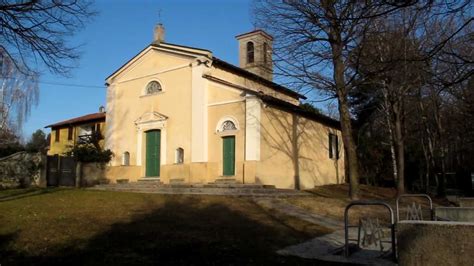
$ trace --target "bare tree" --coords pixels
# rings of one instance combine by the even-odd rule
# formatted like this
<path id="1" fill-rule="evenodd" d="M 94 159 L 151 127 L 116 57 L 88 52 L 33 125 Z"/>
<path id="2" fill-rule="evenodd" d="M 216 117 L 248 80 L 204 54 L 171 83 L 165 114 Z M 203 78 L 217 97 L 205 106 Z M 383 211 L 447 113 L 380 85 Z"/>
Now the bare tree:
<path id="1" fill-rule="evenodd" d="M 459 2 L 442 4 L 434 2 L 428 6 L 420 7 L 416 5 L 402 9 L 398 12 L 383 16 L 376 20 L 356 54 L 354 68 L 359 74 L 357 78 L 360 86 L 372 85 L 373 89 L 365 92 L 371 95 L 368 99 L 378 99 L 379 111 L 385 117 L 393 167 L 393 174 L 399 194 L 405 191 L 405 151 L 407 134 L 415 131 L 413 127 L 420 128 L 423 133 L 416 145 L 422 144 L 428 172 L 432 173 L 438 164 L 441 175 L 439 188 L 443 187 L 446 169 L 446 143 L 445 128 L 442 108 L 451 98 L 447 92 L 447 87 L 467 79 L 472 73 L 472 63 L 469 67 L 469 56 L 461 51 L 472 51 L 468 48 L 458 51 L 452 47 L 470 47 L 467 41 L 472 33 L 469 26 L 473 18 L 463 16 L 466 7 L 465 3 Z M 407 128 L 407 119 L 411 120 L 411 129 Z M 414 113 L 416 106 L 418 112 Z"/>
<path id="2" fill-rule="evenodd" d="M 0 44 L 12 57 L 17 68 L 29 75 L 32 72 L 36 72 L 44 66 L 54 74 L 68 75 L 79 57 L 78 48 L 67 44 L 66 40 L 77 31 L 83 28 L 85 23 L 94 13 L 91 9 L 91 2 L 87 0 L 68 0 L 60 1 L 50 0 L 40 1 L 36 0 L 20 1 L 16 1 L 0 0 L 0 23 L 1 35 Z"/>
<path id="3" fill-rule="evenodd" d="M 275 38 L 274 44 L 275 62 L 280 75 L 291 78 L 290 86 L 305 91 L 317 90 L 329 96 L 337 99 L 342 131 L 342 137 L 348 162 L 348 169 L 350 188 L 350 197 L 356 200 L 359 196 L 359 166 L 351 119 L 351 113 L 348 94 L 353 86 L 356 71 L 349 66 L 349 59 L 354 57 L 353 51 L 362 41 L 374 18 L 384 14 L 388 14 L 406 5 L 410 5 L 409 0 L 406 4 L 398 5 L 392 5 L 377 1 L 283 1 L 261 0 L 256 2 L 255 7 L 256 20 L 259 26 L 269 31 Z"/>
<path id="4" fill-rule="evenodd" d="M 19 69 L 7 52 L 0 47 L 0 62 L 2 63 L 0 66 L 0 136 L 9 136 L 18 135 L 24 121 L 29 114 L 32 106 L 37 104 L 39 99 L 38 76 L 37 74 L 27 74 Z M 11 142 L 12 138 L 0 138 L 0 144 L 5 144 Z"/>
<path id="5" fill-rule="evenodd" d="M 72 36 L 76 32 L 84 27 L 89 18 L 95 14 L 91 9 L 91 2 L 87 0 L 82 1 L 76 0 L 66 0 L 62 1 L 50 0 L 39 1 L 35 0 L 18 1 L 0 0 L 0 126 L 0 134 L 9 136 L 18 135 L 24 121 L 30 113 L 31 106 L 38 103 L 38 81 L 41 70 L 45 68 L 52 73 L 67 76 L 70 72 L 79 57 L 78 47 L 70 46 L 67 42 L 67 38 Z M 5 142 L 10 138 L 2 138 L 0 142 Z"/>
<path id="6" fill-rule="evenodd" d="M 379 71 L 387 73 L 387 69 L 396 70 L 397 61 L 408 62 L 428 62 L 436 55 L 443 51 L 446 46 L 472 19 L 463 21 L 456 18 L 466 13 L 470 6 L 470 1 L 335 1 L 328 0 L 319 1 L 284 1 L 256 0 L 255 10 L 257 25 L 269 31 L 275 36 L 274 47 L 276 68 L 281 76 L 288 80 L 291 87 L 307 92 L 316 90 L 321 93 L 337 99 L 343 139 L 349 164 L 349 179 L 351 187 L 351 198 L 358 198 L 359 166 L 351 121 L 352 117 L 349 94 L 358 83 L 363 82 L 358 75 L 363 52 L 375 48 L 371 46 L 363 47 L 369 33 L 376 34 L 373 27 L 382 19 L 397 19 L 403 21 L 399 28 L 403 38 L 415 40 L 422 36 L 425 42 L 410 44 L 414 47 L 419 46 L 421 56 L 409 58 L 388 58 L 391 62 L 383 58 L 384 68 Z M 404 80 L 402 76 L 398 75 L 402 80 L 391 81 L 385 91 L 388 123 L 392 124 L 391 130 L 393 150 L 395 165 L 394 169 L 399 183 L 399 191 L 403 193 L 404 185 L 403 118 L 405 114 L 403 95 L 407 95 L 413 88 L 420 85 L 422 76 L 414 76 Z M 434 25 L 435 20 L 455 25 L 454 30 L 442 30 L 436 35 L 428 25 Z"/>

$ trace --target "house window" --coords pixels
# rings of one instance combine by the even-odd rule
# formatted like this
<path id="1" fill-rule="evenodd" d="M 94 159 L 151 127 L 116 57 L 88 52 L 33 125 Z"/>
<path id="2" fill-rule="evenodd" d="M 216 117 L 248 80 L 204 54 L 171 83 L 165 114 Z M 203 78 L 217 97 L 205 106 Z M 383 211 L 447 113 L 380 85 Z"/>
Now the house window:
<path id="1" fill-rule="evenodd" d="M 175 157 L 175 162 L 176 164 L 180 164 L 184 163 L 184 149 L 180 147 L 176 149 Z"/>
<path id="2" fill-rule="evenodd" d="M 155 81 L 152 81 L 148 83 L 146 87 L 146 95 L 149 95 L 157 93 L 162 91 L 162 88 L 159 82 Z"/>
<path id="3" fill-rule="evenodd" d="M 59 142 L 60 140 L 60 129 L 58 128 L 59 129 L 55 129 L 55 142 Z"/>
<path id="4" fill-rule="evenodd" d="M 96 126 L 96 132 L 98 139 L 103 139 L 103 137 L 101 131 L 101 127 L 100 123 L 97 123 Z"/>
<path id="5" fill-rule="evenodd" d="M 73 127 L 69 127 L 68 130 L 68 140 L 72 140 L 73 138 Z"/>
<path id="6" fill-rule="evenodd" d="M 247 48 L 246 46 L 247 52 L 247 63 L 253 63 L 254 61 L 254 43 L 252 42 L 247 42 Z"/>
<path id="7" fill-rule="evenodd" d="M 338 136 L 334 134 L 330 133 L 329 134 L 329 158 L 331 159 L 335 159 L 335 160 L 339 159 L 339 149 Z"/>
<path id="8" fill-rule="evenodd" d="M 130 153 L 127 151 L 123 153 L 122 160 L 122 165 L 125 166 L 129 166 L 130 164 Z"/>

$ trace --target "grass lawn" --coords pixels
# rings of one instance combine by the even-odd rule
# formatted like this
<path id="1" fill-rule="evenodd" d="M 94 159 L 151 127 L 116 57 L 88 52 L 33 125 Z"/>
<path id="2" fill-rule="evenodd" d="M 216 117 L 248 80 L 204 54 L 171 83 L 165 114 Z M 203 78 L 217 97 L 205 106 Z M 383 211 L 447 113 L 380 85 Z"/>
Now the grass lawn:
<path id="1" fill-rule="evenodd" d="M 263 209 L 247 198 L 205 196 L 165 195 L 94 191 L 78 189 L 32 189 L 0 191 L 0 265 L 25 264 L 105 264 L 109 265 L 122 264 L 210 264 L 214 265 L 229 264 L 237 265 L 246 264 L 287 264 L 296 265 L 321 263 L 297 258 L 278 256 L 275 251 L 288 245 L 295 244 L 328 232 L 328 229 L 311 224 Z"/>
<path id="2" fill-rule="evenodd" d="M 332 185 L 320 186 L 307 191 L 313 195 L 312 197 L 302 198 L 288 198 L 287 201 L 294 205 L 305 209 L 311 212 L 332 218 L 340 221 L 344 221 L 344 212 L 345 208 L 351 201 L 348 196 L 349 188 L 348 184 Z M 387 188 L 364 185 L 360 185 L 361 195 L 361 200 L 377 200 L 385 202 L 392 206 L 395 216 L 397 192 L 395 188 Z M 373 206 L 369 207 L 365 206 L 360 207 L 356 206 L 350 209 L 349 216 L 352 223 L 357 223 L 360 217 L 372 216 L 388 218 L 383 220 L 389 221 L 387 208 L 377 206 Z M 400 202 L 401 213 L 400 211 L 401 218 L 405 217 L 406 206 L 414 201 L 422 205 L 423 215 L 425 219 L 429 219 L 429 204 L 425 198 L 402 198 Z M 446 199 L 432 198 L 434 206 L 449 205 Z"/>

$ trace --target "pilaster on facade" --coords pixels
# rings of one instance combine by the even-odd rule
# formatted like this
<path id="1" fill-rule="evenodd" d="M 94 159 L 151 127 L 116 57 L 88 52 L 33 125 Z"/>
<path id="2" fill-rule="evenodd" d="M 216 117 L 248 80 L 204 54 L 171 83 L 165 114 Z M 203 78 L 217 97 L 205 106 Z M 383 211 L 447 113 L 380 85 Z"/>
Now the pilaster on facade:
<path id="1" fill-rule="evenodd" d="M 105 149 L 108 149 L 114 151 L 114 147 L 115 147 L 114 143 L 115 139 L 114 136 L 114 123 L 115 101 L 115 92 L 116 87 L 114 84 L 110 84 L 112 85 L 107 86 L 106 110 L 107 118 L 106 117 L 105 134 L 104 145 Z M 112 160 L 110 165 L 114 166 L 118 165 L 116 161 L 117 160 Z"/>
<path id="2" fill-rule="evenodd" d="M 261 122 L 261 102 L 256 95 L 247 95 L 245 98 L 246 109 L 246 113 L 245 117 L 246 119 L 245 134 L 245 161 L 256 161 L 260 160 L 260 156 Z"/>
<path id="3" fill-rule="evenodd" d="M 192 99 L 191 108 L 191 150 L 191 162 L 207 162 L 208 158 L 208 122 L 207 93 L 208 81 L 202 76 L 207 73 L 212 62 L 206 57 L 198 57 L 192 64 L 192 82 L 191 95 Z"/>

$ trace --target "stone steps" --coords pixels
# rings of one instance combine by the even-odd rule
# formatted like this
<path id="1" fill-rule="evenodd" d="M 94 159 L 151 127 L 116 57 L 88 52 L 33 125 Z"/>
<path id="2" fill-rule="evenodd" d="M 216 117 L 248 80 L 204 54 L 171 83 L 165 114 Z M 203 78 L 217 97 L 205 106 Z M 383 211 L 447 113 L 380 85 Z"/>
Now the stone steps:
<path id="1" fill-rule="evenodd" d="M 142 184 L 131 183 L 127 184 L 120 184 L 98 185 L 90 189 L 97 190 L 133 192 L 146 193 L 171 194 L 218 195 L 245 196 L 310 196 L 306 192 L 288 189 L 265 188 L 260 185 L 249 185 L 239 184 L 242 186 L 234 187 L 213 186 L 199 185 L 191 186 L 193 185 L 150 185 L 146 186 Z"/>

